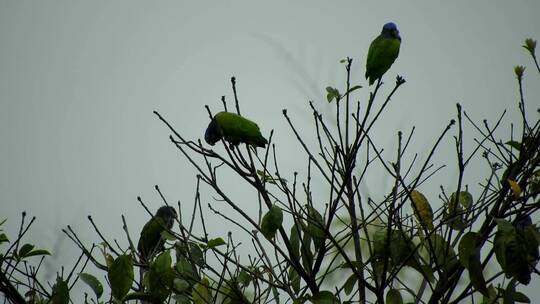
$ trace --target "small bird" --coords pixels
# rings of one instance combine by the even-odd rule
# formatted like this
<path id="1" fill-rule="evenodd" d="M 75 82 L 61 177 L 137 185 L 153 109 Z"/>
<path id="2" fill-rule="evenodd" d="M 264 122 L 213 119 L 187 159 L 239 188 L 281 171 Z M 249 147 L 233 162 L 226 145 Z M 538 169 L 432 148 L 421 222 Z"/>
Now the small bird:
<path id="1" fill-rule="evenodd" d="M 384 25 L 380 35 L 372 41 L 368 52 L 365 77 L 369 80 L 369 85 L 372 85 L 376 80 L 381 78 L 394 62 L 398 56 L 401 42 L 401 38 L 397 26 L 392 21 Z"/>
<path id="2" fill-rule="evenodd" d="M 150 259 L 158 253 L 164 250 L 164 245 L 165 241 L 162 236 L 162 232 L 169 230 L 173 227 L 174 221 L 177 217 L 177 212 L 172 206 L 162 206 L 157 211 L 155 215 L 146 223 L 141 231 L 137 247 L 140 254 L 141 260 L 143 262 L 149 262 Z"/>
<path id="3" fill-rule="evenodd" d="M 213 118 L 207 128 L 205 134 L 205 141 L 212 146 L 222 138 L 233 145 L 237 145 L 241 143 L 245 143 L 252 146 L 264 148 L 268 142 L 262 135 L 257 124 L 252 121 L 241 116 L 230 112 L 219 112 Z"/>

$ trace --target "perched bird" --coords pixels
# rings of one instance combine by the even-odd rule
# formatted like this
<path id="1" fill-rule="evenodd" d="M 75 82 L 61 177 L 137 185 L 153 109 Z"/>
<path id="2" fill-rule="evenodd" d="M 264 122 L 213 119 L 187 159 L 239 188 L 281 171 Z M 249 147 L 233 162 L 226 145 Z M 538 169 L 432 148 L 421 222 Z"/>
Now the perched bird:
<path id="1" fill-rule="evenodd" d="M 162 206 L 157 211 L 155 215 L 146 223 L 141 231 L 137 247 L 141 257 L 141 261 L 147 262 L 157 253 L 164 250 L 164 243 L 165 241 L 162 237 L 162 232 L 170 229 L 173 227 L 174 221 L 177 217 L 177 212 L 172 206 Z"/>
<path id="2" fill-rule="evenodd" d="M 373 84 L 375 80 L 380 79 L 391 66 L 398 56 L 401 42 L 401 38 L 398 30 L 396 26 L 392 21 L 384 25 L 381 34 L 373 40 L 370 46 L 367 58 L 365 78 L 369 80 L 369 85 Z"/>
<path id="3" fill-rule="evenodd" d="M 213 118 L 207 128 L 205 134 L 205 140 L 208 144 L 213 145 L 223 138 L 225 140 L 233 145 L 237 145 L 241 143 L 264 148 L 268 141 L 263 137 L 257 124 L 237 114 L 229 112 L 219 112 Z"/>

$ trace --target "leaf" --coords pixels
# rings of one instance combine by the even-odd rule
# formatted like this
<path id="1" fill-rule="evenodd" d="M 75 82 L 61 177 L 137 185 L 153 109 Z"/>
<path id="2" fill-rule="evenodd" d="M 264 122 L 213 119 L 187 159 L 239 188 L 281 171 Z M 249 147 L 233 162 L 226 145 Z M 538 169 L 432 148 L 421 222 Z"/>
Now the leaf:
<path id="1" fill-rule="evenodd" d="M 315 304 L 329 304 L 340 303 L 340 301 L 336 298 L 332 292 L 328 291 L 321 291 L 311 297 L 311 301 Z"/>
<path id="2" fill-rule="evenodd" d="M 531 301 L 526 295 L 521 292 L 517 291 L 515 291 L 513 295 L 513 299 L 515 302 L 524 303 L 531 303 Z"/>
<path id="3" fill-rule="evenodd" d="M 522 191 L 522 190 L 519 184 L 516 182 L 510 179 L 507 179 L 508 182 L 510 186 L 512 192 L 515 199 L 519 198 Z"/>
<path id="4" fill-rule="evenodd" d="M 263 217 L 261 223 L 261 231 L 264 236 L 268 239 L 274 239 L 275 235 L 279 228 L 281 228 L 283 220 L 283 213 L 280 207 L 274 204 L 267 213 Z"/>
<path id="5" fill-rule="evenodd" d="M 503 304 L 513 304 L 515 303 L 514 299 L 515 287 L 515 280 L 511 280 L 507 286 L 506 290 L 504 292 L 504 300 Z"/>
<path id="6" fill-rule="evenodd" d="M 38 256 L 45 255 L 50 255 L 52 254 L 48 251 L 43 249 L 35 249 L 37 250 L 33 250 L 27 254 L 26 253 L 26 257 Z"/>
<path id="7" fill-rule="evenodd" d="M 171 268 L 172 260 L 170 253 L 170 250 L 166 250 L 156 257 L 155 261 L 150 265 L 150 268 L 145 277 L 148 288 L 150 293 L 154 298 L 160 302 L 165 301 L 171 292 L 173 286 L 175 275 L 174 270 Z"/>
<path id="8" fill-rule="evenodd" d="M 103 286 L 96 277 L 90 274 L 86 273 L 79 273 L 78 275 L 80 279 L 90 287 L 93 291 L 98 299 L 102 296 L 103 292 Z"/>
<path id="9" fill-rule="evenodd" d="M 166 230 L 165 230 L 161 232 L 161 237 L 163 240 L 167 240 L 174 241 L 177 239 L 176 236 L 173 236 L 175 235 Z"/>
<path id="10" fill-rule="evenodd" d="M 190 290 L 192 286 L 189 282 L 183 279 L 175 278 L 173 281 L 173 283 L 174 289 L 176 293 L 184 293 L 190 291 Z"/>
<path id="11" fill-rule="evenodd" d="M 57 277 L 56 282 L 52 289 L 51 303 L 54 304 L 69 304 L 70 298 L 69 294 L 69 290 L 67 282 L 62 279 L 61 277 Z"/>
<path id="12" fill-rule="evenodd" d="M 460 262 L 464 267 L 468 269 L 470 259 L 476 255 L 479 255 L 480 251 L 480 248 L 476 248 L 479 240 L 479 234 L 474 232 L 469 232 L 462 236 L 459 244 L 458 249 L 459 258 Z"/>
<path id="13" fill-rule="evenodd" d="M 307 207 L 308 223 L 305 232 L 310 235 L 313 239 L 316 251 L 323 246 L 325 241 L 326 237 L 324 229 L 324 220 L 322 216 L 316 209 L 309 205 Z"/>
<path id="14" fill-rule="evenodd" d="M 289 278 L 290 284 L 296 294 L 298 294 L 300 290 L 300 283 L 301 283 L 299 274 L 296 271 L 293 267 L 289 267 Z"/>
<path id="15" fill-rule="evenodd" d="M 386 295 L 386 299 L 385 303 L 388 304 L 402 304 L 403 302 L 402 296 L 401 295 L 399 291 L 395 289 L 389 289 Z"/>
<path id="16" fill-rule="evenodd" d="M 215 238 L 208 241 L 207 244 L 207 248 L 209 249 L 217 247 L 223 245 L 227 244 L 226 243 L 223 239 L 224 238 L 218 237 L 220 238 Z"/>
<path id="17" fill-rule="evenodd" d="M 508 145 L 513 148 L 519 151 L 521 148 L 521 143 L 516 141 L 515 141 L 511 140 L 513 141 L 508 141 L 504 144 Z"/>
<path id="18" fill-rule="evenodd" d="M 238 282 L 245 287 L 249 285 L 252 279 L 251 274 L 248 272 L 244 270 L 241 270 L 238 275 L 237 278 Z"/>
<path id="19" fill-rule="evenodd" d="M 0 244 L 5 242 L 9 242 L 9 240 L 6 234 L 5 233 L 1 233 L 0 236 Z"/>
<path id="20" fill-rule="evenodd" d="M 186 280 L 189 282 L 196 282 L 200 280 L 200 279 L 197 273 L 196 266 L 191 263 L 190 263 L 188 259 L 184 257 L 179 257 L 177 262 L 175 266 L 176 271 L 177 271 L 179 276 L 178 277 Z"/>
<path id="21" fill-rule="evenodd" d="M 508 278 L 511 277 L 516 279 L 523 284 L 528 284 L 531 278 L 531 274 L 538 259 L 538 252 L 536 236 L 526 232 L 528 227 L 534 227 L 532 224 L 524 228 L 524 234 L 518 233 L 514 227 L 508 221 L 500 219 L 495 219 L 498 228 L 494 238 L 494 246 L 497 261 Z M 531 245 L 536 245 L 534 251 Z"/>
<path id="22" fill-rule="evenodd" d="M 357 278 L 355 274 L 353 274 L 355 273 L 351 274 L 344 284 L 343 287 L 344 290 L 346 295 L 350 295 L 354 287 L 357 282 Z"/>
<path id="23" fill-rule="evenodd" d="M 455 252 L 453 247 L 449 245 L 445 238 L 440 235 L 434 232 L 429 238 L 433 252 L 431 250 L 429 243 L 425 244 L 430 252 L 430 253 L 434 254 L 434 260 L 436 261 L 436 265 L 444 271 L 448 271 L 455 266 L 458 262 Z"/>
<path id="24" fill-rule="evenodd" d="M 311 244 L 312 238 L 309 233 L 304 233 L 302 240 L 302 245 L 300 250 L 301 254 L 301 258 L 302 264 L 306 269 L 310 269 L 312 268 L 313 260 L 313 254 L 311 250 Z"/>
<path id="25" fill-rule="evenodd" d="M 128 293 L 132 285 L 134 278 L 133 266 L 132 261 L 131 255 L 125 254 L 117 257 L 112 263 L 108 271 L 108 278 L 110 282 L 112 295 L 117 299 L 120 300 Z"/>
<path id="26" fill-rule="evenodd" d="M 469 277 L 473 286 L 485 296 L 489 295 L 485 280 L 483 275 L 482 266 L 479 255 L 475 255 L 475 257 L 469 259 L 468 265 L 468 269 Z"/>
<path id="27" fill-rule="evenodd" d="M 362 88 L 362 86 L 361 85 L 357 85 L 352 87 L 343 95 L 351 94 L 349 93 L 351 93 L 356 90 Z"/>
<path id="28" fill-rule="evenodd" d="M 299 257 L 300 255 L 300 228 L 297 222 L 291 228 L 291 230 L 289 238 L 291 245 L 292 249 L 292 253 L 296 256 L 294 257 Z"/>
<path id="29" fill-rule="evenodd" d="M 473 202 L 473 198 L 471 194 L 469 192 L 465 191 L 460 191 L 458 196 L 456 192 L 452 193 L 450 199 L 451 205 L 458 205 L 455 203 L 457 203 L 467 209 L 471 206 Z M 457 202 L 456 201 L 456 196 L 457 196 Z"/>
<path id="30" fill-rule="evenodd" d="M 155 261 L 154 261 L 153 265 L 158 272 L 164 272 L 171 268 L 172 260 L 170 253 L 170 250 L 166 250 L 156 257 Z"/>
<path id="31" fill-rule="evenodd" d="M 27 256 L 27 254 L 36 246 L 26 243 L 28 244 L 24 244 L 19 250 L 18 255 L 19 258 L 23 258 Z"/>
<path id="32" fill-rule="evenodd" d="M 333 99 L 339 100 L 340 98 L 340 94 L 338 90 L 332 87 L 328 86 L 327 88 L 326 86 L 327 96 L 327 100 L 329 103 L 332 102 Z"/>
<path id="33" fill-rule="evenodd" d="M 419 222 L 424 226 L 430 231 L 434 229 L 433 222 L 433 212 L 431 207 L 428 201 L 424 195 L 420 192 L 416 190 L 412 190 L 410 194 L 412 200 L 414 213 Z"/>
<path id="34" fill-rule="evenodd" d="M 194 288 L 192 293 L 193 303 L 196 304 L 203 304 L 212 303 L 212 296 L 211 292 L 209 288 L 209 281 L 207 277 L 204 277 L 201 281 L 196 284 Z"/>

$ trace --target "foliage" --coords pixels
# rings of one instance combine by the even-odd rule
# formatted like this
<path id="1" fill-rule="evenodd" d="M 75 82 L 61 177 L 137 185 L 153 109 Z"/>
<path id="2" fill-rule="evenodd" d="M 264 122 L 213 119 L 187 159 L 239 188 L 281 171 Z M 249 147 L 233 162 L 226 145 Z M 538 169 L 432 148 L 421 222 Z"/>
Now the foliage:
<path id="1" fill-rule="evenodd" d="M 305 154 L 306 173 L 289 172 L 278 166 L 281 155 L 270 131 L 267 146 L 244 144 L 228 145 L 221 141 L 214 147 L 186 138 L 160 113 L 154 112 L 171 133 L 170 140 L 197 172 L 193 214 L 188 219 L 179 211 L 174 225 L 160 224 L 160 235 L 152 254 L 144 257 L 134 244 L 123 216 L 122 220 L 128 246 L 124 247 L 107 239 L 89 217 L 102 243 L 87 246 L 69 225 L 63 232 L 81 249 L 81 256 L 69 273 L 60 272 L 53 284 L 40 283 L 37 274 L 48 251 L 21 242 L 34 220 L 27 223 L 24 212 L 17 238 L 11 239 L 0 230 L 0 244 L 4 249 L 0 259 L 0 290 L 11 303 L 69 303 L 76 284 L 82 283 L 94 294 L 84 302 L 103 303 L 139 302 L 144 303 L 349 303 L 446 303 L 471 302 L 498 303 L 531 302 L 518 288 L 536 279 L 540 234 L 532 219 L 538 215 L 540 184 L 540 120 L 530 122 L 523 91 L 524 67 L 515 68 L 519 91 L 520 132 L 517 136 L 513 128 L 508 138 L 497 139 L 495 131 L 501 129 L 504 113 L 492 127 L 487 121 L 477 125 L 457 104 L 457 118 L 446 124 L 424 160 L 408 156 L 412 145 L 414 128 L 408 134 L 398 131 L 395 159 L 387 160 L 371 134 L 405 81 L 400 75 L 380 103 L 384 82 L 379 80 L 365 101 L 353 102 L 353 93 L 360 94 L 362 86 L 350 83 L 352 59 L 346 58 L 345 63 L 347 80 L 344 88 L 326 87 L 328 105 L 333 108 L 332 117 L 325 117 L 311 101 L 316 145 L 310 147 L 285 109 L 283 116 Z M 456 133 L 451 139 L 456 151 L 458 176 L 446 186 L 441 186 L 439 206 L 426 182 L 443 167 L 434 165 L 433 157 L 454 128 Z M 240 178 L 246 187 L 255 191 L 259 214 L 248 214 L 221 184 L 231 173 Z M 239 244 L 232 235 L 208 235 L 206 221 L 210 216 L 219 217 L 237 227 L 252 240 L 251 244 Z M 370 168 L 382 170 L 393 180 L 392 187 L 374 195 L 361 194 L 360 189 Z M 464 184 L 464 177 L 478 155 L 491 168 L 477 189 Z M 201 185 L 206 185 L 213 191 L 215 202 L 204 209 L 201 197 Z M 465 146 L 464 127 L 467 123 L 479 133 L 472 146 Z M 524 46 L 531 55 L 539 73 L 534 40 L 527 39 Z M 240 115 L 235 78 L 232 78 L 235 110 Z M 327 197 L 313 196 L 313 187 L 325 190 Z M 87 264 L 93 265 L 102 276 L 95 276 L 86 269 Z M 165 205 L 171 205 L 157 185 L 156 190 Z M 250 246 L 255 255 L 246 256 L 243 246 Z M 200 223 L 201 233 L 194 228 L 196 221 Z M 138 198 L 142 206 L 151 214 L 143 200 Z M 223 96 L 223 106 L 227 112 L 227 104 Z M 209 117 L 214 117 L 207 105 Z M 497 271 L 485 271 L 491 266 Z"/>

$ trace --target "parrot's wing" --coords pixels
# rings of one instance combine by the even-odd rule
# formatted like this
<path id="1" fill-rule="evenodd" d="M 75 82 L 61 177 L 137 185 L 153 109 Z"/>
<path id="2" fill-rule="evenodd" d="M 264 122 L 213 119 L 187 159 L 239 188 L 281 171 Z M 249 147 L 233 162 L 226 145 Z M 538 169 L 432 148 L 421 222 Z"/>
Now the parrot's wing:
<path id="1" fill-rule="evenodd" d="M 380 78 L 391 66 L 399 55 L 400 40 L 395 38 L 386 38 L 379 36 L 372 43 L 369 50 L 368 54 L 368 58 L 366 64 L 366 78 L 369 78 L 371 85 L 374 80 Z"/>
<path id="2" fill-rule="evenodd" d="M 227 112 L 223 112 L 216 115 L 216 119 L 223 133 L 225 139 L 233 144 L 246 143 L 264 147 L 266 140 L 262 136 L 259 128 L 257 124 L 237 114 Z"/>
<path id="3" fill-rule="evenodd" d="M 161 236 L 162 231 L 164 231 L 163 220 L 160 218 L 153 217 L 150 221 L 147 222 L 141 231 L 140 237 L 138 245 L 138 249 L 145 260 L 150 254 L 154 252 L 162 241 Z"/>

